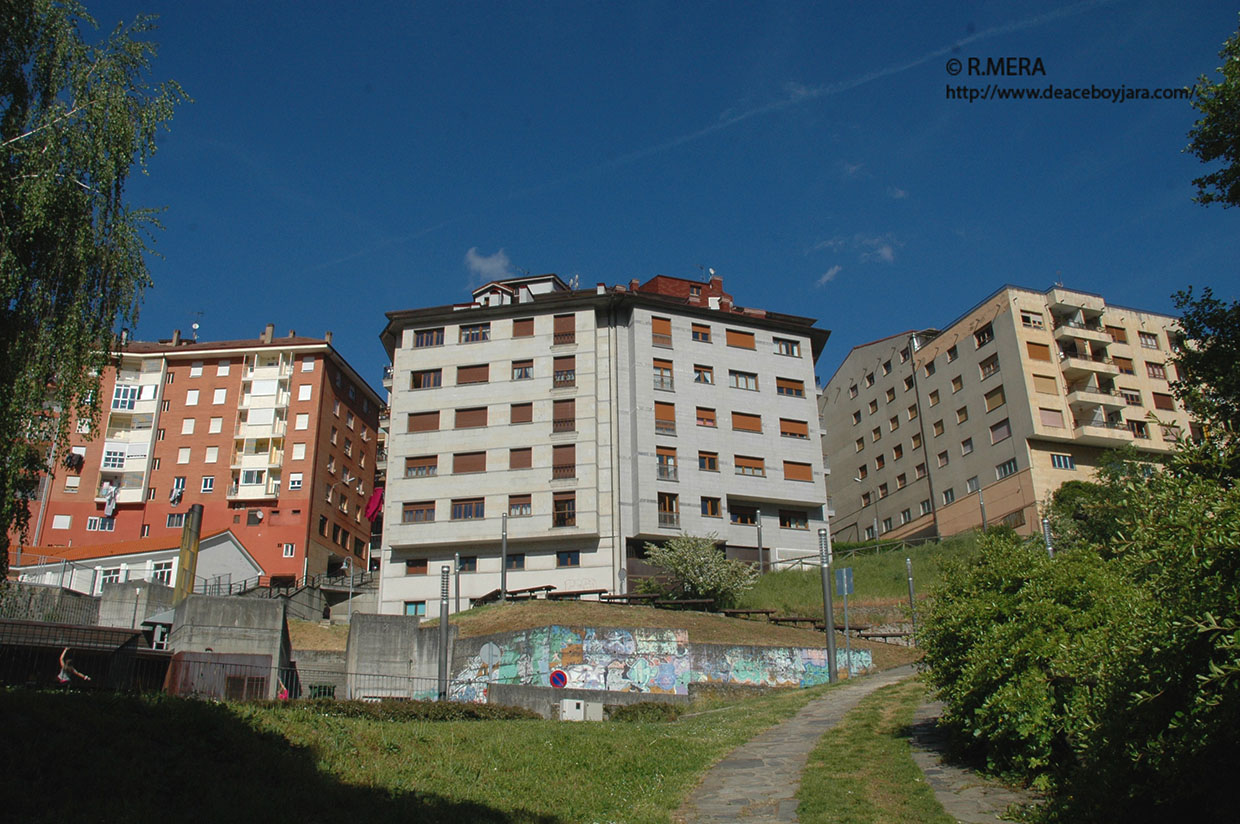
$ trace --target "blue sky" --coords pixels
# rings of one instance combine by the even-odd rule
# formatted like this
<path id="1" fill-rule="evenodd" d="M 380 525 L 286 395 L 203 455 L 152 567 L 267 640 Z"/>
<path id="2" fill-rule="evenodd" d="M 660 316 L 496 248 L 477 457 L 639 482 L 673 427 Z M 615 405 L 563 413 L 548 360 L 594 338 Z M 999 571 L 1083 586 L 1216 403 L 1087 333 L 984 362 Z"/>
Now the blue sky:
<path id="1" fill-rule="evenodd" d="M 137 337 L 155 340 L 199 320 L 203 340 L 256 336 L 266 323 L 316 336 L 331 329 L 338 349 L 376 386 L 386 359 L 378 340 L 386 311 L 463 301 L 472 286 L 497 275 L 554 272 L 588 287 L 663 274 L 694 278 L 713 266 L 739 304 L 816 317 L 832 334 L 817 370 L 827 379 L 853 345 L 909 328 L 944 325 L 1005 282 L 1043 289 L 1056 281 L 1135 307 L 1172 312 L 1171 292 L 1194 283 L 1233 300 L 1240 285 L 1240 210 L 1196 206 L 1190 183 L 1204 168 L 1183 150 L 1195 113 L 1186 101 L 967 101 L 945 99 L 947 86 L 1182 88 L 1219 65 L 1217 51 L 1239 22 L 1234 3 L 1161 0 L 1139 2 L 773 3 L 693 2 L 385 3 L 98 0 L 87 4 L 104 30 L 143 11 L 160 15 L 154 78 L 176 78 L 196 102 L 180 107 L 145 178 L 133 178 L 128 192 L 135 205 L 167 206 Z M 947 61 L 1019 56 L 1042 61 L 1045 74 L 1026 77 L 950 76 Z"/>

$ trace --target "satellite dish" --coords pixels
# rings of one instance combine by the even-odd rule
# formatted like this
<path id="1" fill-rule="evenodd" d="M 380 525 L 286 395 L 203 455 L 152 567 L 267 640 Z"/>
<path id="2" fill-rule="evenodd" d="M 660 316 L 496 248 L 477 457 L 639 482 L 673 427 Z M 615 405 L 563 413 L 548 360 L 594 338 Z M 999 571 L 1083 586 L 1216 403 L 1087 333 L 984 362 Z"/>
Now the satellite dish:
<path id="1" fill-rule="evenodd" d="M 264 513 L 260 510 L 255 512 L 255 518 L 260 521 L 264 518 Z"/>
<path id="2" fill-rule="evenodd" d="M 712 268 L 708 268 L 708 271 L 711 276 L 713 276 L 716 274 L 716 270 Z"/>

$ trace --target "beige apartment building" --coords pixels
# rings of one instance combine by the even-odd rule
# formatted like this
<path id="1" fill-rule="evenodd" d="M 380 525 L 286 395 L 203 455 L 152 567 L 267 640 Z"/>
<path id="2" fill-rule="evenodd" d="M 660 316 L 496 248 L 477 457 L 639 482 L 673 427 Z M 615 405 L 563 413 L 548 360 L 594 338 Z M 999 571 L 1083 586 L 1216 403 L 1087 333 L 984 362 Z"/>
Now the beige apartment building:
<path id="1" fill-rule="evenodd" d="M 383 340 L 392 360 L 386 459 L 381 612 L 436 615 L 442 566 L 461 572 L 461 607 L 500 586 L 502 549 L 506 535 L 508 589 L 550 585 L 562 590 L 625 592 L 630 575 L 642 573 L 645 542 L 659 542 L 683 532 L 715 536 L 730 558 L 772 560 L 814 553 L 824 520 L 825 488 L 814 389 L 814 364 L 829 334 L 804 318 L 735 305 L 718 277 L 700 282 L 662 276 L 624 286 L 572 289 L 553 274 L 492 282 L 474 291 L 468 303 L 389 313 Z"/>
<path id="2" fill-rule="evenodd" d="M 1166 454 L 1190 429 L 1190 419 L 1171 391 L 1173 351 L 1180 345 L 1174 317 L 1108 304 L 1101 296 L 1056 286 L 1043 291 L 1005 285 L 945 328 L 909 331 L 855 347 L 819 395 L 833 512 L 832 535 L 842 541 L 955 534 L 987 523 L 1007 523 L 1025 535 L 1040 529 L 1041 510 L 1064 481 L 1090 478 L 1106 451 L 1129 445 L 1149 454 Z"/>

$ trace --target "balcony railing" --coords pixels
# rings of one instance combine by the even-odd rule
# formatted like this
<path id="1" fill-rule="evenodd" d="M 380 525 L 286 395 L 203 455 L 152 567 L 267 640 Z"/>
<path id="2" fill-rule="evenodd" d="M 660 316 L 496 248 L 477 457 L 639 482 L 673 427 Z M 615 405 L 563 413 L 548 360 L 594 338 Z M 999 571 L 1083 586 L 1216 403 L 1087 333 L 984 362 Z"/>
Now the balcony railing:
<path id="1" fill-rule="evenodd" d="M 571 331 L 569 332 L 557 332 L 553 333 L 553 345 L 565 345 L 575 343 L 575 332 Z"/>
<path id="2" fill-rule="evenodd" d="M 1072 320 L 1062 320 L 1055 323 L 1055 328 L 1068 328 L 1101 333 L 1105 331 L 1102 325 L 1098 323 L 1091 323 Z"/>
<path id="3" fill-rule="evenodd" d="M 552 466 L 552 479 L 556 480 L 571 479 L 576 477 L 575 470 L 575 464 L 561 464 Z"/>
<path id="4" fill-rule="evenodd" d="M 552 432 L 571 432 L 575 431 L 575 418 L 555 418 L 552 423 Z"/>
<path id="5" fill-rule="evenodd" d="M 655 423 L 655 430 L 656 434 L 672 435 L 676 435 L 676 425 L 674 421 L 656 420 Z"/>
<path id="6" fill-rule="evenodd" d="M 558 370 L 554 372 L 553 381 L 553 387 L 568 387 L 575 386 L 575 370 Z"/>
<path id="7" fill-rule="evenodd" d="M 673 344 L 672 336 L 667 334 L 652 333 L 652 344 L 657 347 L 672 348 Z"/>
<path id="8" fill-rule="evenodd" d="M 678 481 L 678 467 L 669 465 L 662 465 L 662 464 L 657 467 L 657 476 L 659 480 Z"/>
<path id="9" fill-rule="evenodd" d="M 576 525 L 575 520 L 575 507 L 574 509 L 557 511 L 553 513 L 553 527 L 571 527 Z"/>
<path id="10" fill-rule="evenodd" d="M 661 512 L 658 513 L 658 523 L 660 527 L 671 528 L 679 528 L 680 524 L 680 516 L 678 512 Z"/>
<path id="11" fill-rule="evenodd" d="M 656 375 L 654 378 L 654 383 L 653 385 L 656 390 L 674 391 L 674 379 L 669 376 Z"/>

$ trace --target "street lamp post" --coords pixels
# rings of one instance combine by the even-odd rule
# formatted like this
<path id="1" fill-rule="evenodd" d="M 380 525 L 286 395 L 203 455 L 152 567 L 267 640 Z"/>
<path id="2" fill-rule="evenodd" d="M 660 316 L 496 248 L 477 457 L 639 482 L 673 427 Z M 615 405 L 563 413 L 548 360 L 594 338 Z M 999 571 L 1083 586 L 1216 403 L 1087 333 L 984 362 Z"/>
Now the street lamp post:
<path id="1" fill-rule="evenodd" d="M 829 528 L 819 528 L 818 533 L 819 539 L 821 579 L 824 601 L 824 621 L 826 633 L 829 682 L 835 683 L 838 679 L 834 630 L 832 590 L 830 584 L 830 569 L 832 558 Z"/>
<path id="2" fill-rule="evenodd" d="M 507 525 L 508 515 L 506 512 L 501 514 L 501 548 L 500 593 L 501 603 L 507 600 L 507 553 L 508 531 Z"/>

